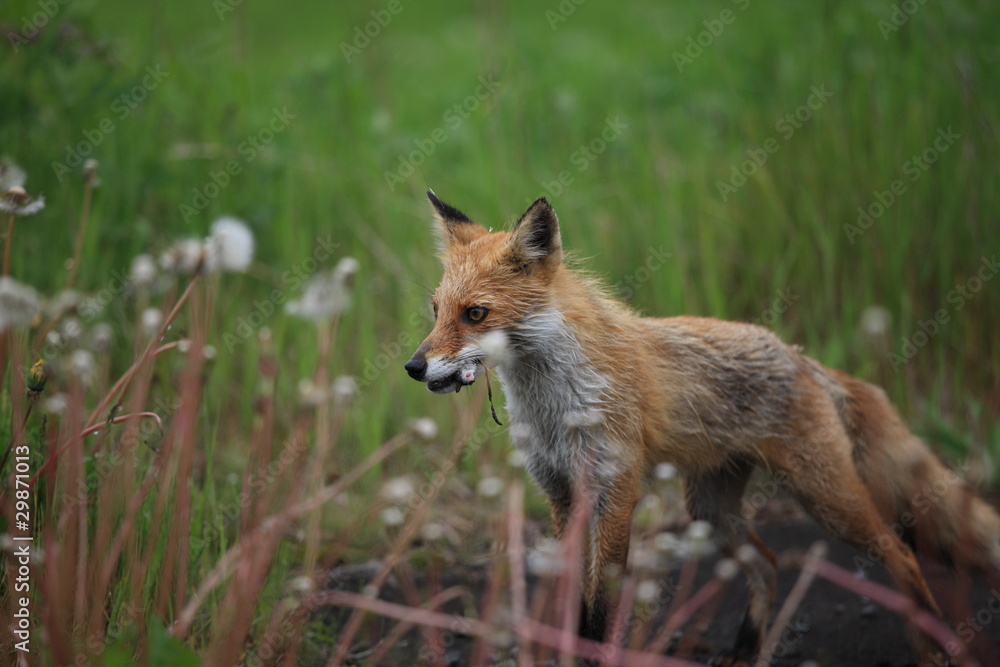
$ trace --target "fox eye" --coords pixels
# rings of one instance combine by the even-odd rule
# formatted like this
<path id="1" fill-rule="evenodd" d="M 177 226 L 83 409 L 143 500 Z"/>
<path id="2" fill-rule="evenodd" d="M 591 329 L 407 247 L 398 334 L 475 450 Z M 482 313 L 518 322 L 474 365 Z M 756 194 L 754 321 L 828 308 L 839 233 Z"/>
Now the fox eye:
<path id="1" fill-rule="evenodd" d="M 488 309 L 480 306 L 474 306 L 467 309 L 465 316 L 468 321 L 472 323 L 478 323 L 484 320 L 488 314 Z"/>

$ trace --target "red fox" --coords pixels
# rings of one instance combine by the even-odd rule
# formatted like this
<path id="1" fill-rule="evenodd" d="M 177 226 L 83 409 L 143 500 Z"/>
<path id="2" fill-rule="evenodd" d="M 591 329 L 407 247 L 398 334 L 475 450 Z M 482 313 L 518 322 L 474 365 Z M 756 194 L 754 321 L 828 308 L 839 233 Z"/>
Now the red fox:
<path id="1" fill-rule="evenodd" d="M 489 352 L 483 334 L 500 331 L 507 347 L 494 367 L 504 386 L 515 445 L 524 451 L 527 470 L 548 497 L 556 536 L 566 531 L 577 498 L 586 493 L 588 516 L 580 635 L 603 640 L 610 611 L 605 583 L 613 565 L 623 572 L 628 555 L 632 516 L 645 478 L 661 461 L 675 465 L 684 480 L 686 502 L 691 518 L 711 522 L 719 550 L 732 556 L 738 551 L 751 593 L 730 659 L 751 660 L 761 646 L 775 597 L 776 557 L 740 516 L 740 502 L 752 470 L 759 465 L 773 473 L 827 531 L 864 551 L 875 547 L 900 589 L 920 607 L 941 615 L 909 545 L 930 543 L 967 565 L 992 571 L 1000 561 L 1000 517 L 909 432 L 881 389 L 814 361 L 760 326 L 695 317 L 643 318 L 609 296 L 600 285 L 565 264 L 557 216 L 544 197 L 533 203 L 510 231 L 491 232 L 430 193 L 445 274 L 433 297 L 435 324 L 404 369 L 436 393 L 456 392 L 482 375 Z M 937 660 L 930 639 L 917 635 L 922 665 Z M 914 503 L 933 488 L 935 502 Z"/>

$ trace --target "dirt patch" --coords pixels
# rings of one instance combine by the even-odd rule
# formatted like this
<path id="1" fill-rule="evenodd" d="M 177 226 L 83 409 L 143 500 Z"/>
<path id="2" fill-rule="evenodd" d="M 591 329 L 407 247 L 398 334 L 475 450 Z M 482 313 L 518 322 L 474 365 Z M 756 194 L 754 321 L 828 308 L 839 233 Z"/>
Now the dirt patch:
<path id="1" fill-rule="evenodd" d="M 796 667 L 811 660 L 825 667 L 903 666 L 916 664 L 906 624 L 899 615 L 824 580 L 816 579 L 783 636 L 772 663 L 780 667 Z M 924 572 L 953 629 L 982 665 L 1000 665 L 1000 588 L 993 588 L 980 578 L 957 578 L 942 566 L 924 562 Z M 779 503 L 769 508 L 766 517 L 756 525 L 763 540 L 779 554 L 803 553 L 818 539 L 829 544 L 828 560 L 854 572 L 860 552 L 831 538 L 814 522 L 795 509 Z M 746 588 L 739 576 L 720 599 L 696 646 L 683 657 L 707 664 L 734 642 L 746 599 Z M 460 634 L 444 633 L 437 659 L 420 632 L 410 631 L 379 664 L 392 665 L 442 664 L 465 665 L 472 660 L 475 641 Z M 463 585 L 473 592 L 475 614 L 488 587 L 489 574 L 485 566 L 450 567 L 440 575 L 439 587 Z M 371 617 L 355 649 L 360 663 L 396 625 L 395 621 Z M 426 600 L 426 583 L 420 575 L 405 583 L 392 578 L 380 597 L 405 604 L 416 588 Z M 340 570 L 330 586 L 342 590 L 360 590 L 374 572 L 374 566 Z M 348 614 L 344 610 L 324 609 L 314 619 L 327 626 L 334 641 Z M 780 574 L 776 610 L 782 604 L 800 573 L 795 569 L 783 569 Z M 695 589 L 710 579 L 719 558 L 706 558 L 697 566 Z M 886 570 L 878 563 L 867 569 L 868 579 L 892 587 Z M 470 601 L 457 599 L 445 605 L 445 611 L 457 614 L 469 613 Z M 490 664 L 513 664 L 502 651 L 490 651 Z M 654 633 L 662 626 L 663 610 L 650 625 Z M 670 583 L 680 580 L 680 570 L 671 571 L 664 579 Z M 528 597 L 539 584 L 536 580 L 528 580 Z M 557 664 L 545 659 L 534 664 Z M 320 654 L 315 664 L 326 664 Z M 684 633 L 692 633 L 690 623 Z"/>

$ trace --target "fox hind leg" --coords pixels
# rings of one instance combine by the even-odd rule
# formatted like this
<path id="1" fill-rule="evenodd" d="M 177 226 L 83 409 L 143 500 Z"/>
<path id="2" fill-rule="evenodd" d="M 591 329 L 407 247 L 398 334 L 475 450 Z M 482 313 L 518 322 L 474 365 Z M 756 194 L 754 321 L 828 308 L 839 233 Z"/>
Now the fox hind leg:
<path id="1" fill-rule="evenodd" d="M 775 554 L 763 543 L 749 525 L 749 518 L 740 514 L 740 503 L 754 466 L 753 462 L 741 460 L 719 469 L 685 479 L 685 493 L 688 510 L 693 519 L 707 521 L 713 526 L 716 543 L 722 553 L 730 557 L 738 556 L 748 582 L 748 603 L 733 648 L 723 661 L 728 663 L 749 662 L 757 652 L 764 637 L 775 598 L 777 575 Z"/>
<path id="2" fill-rule="evenodd" d="M 823 443 L 823 447 L 811 447 L 814 459 L 803 465 L 797 465 L 793 474 L 788 470 L 792 490 L 804 507 L 825 530 L 862 551 L 878 554 L 901 591 L 912 599 L 920 607 L 938 616 L 941 612 L 929 588 L 912 551 L 886 526 L 868 489 L 864 484 L 850 457 L 850 448 L 840 443 Z M 944 664 L 935 662 L 933 657 L 938 650 L 930 639 L 914 630 L 921 665 Z"/>

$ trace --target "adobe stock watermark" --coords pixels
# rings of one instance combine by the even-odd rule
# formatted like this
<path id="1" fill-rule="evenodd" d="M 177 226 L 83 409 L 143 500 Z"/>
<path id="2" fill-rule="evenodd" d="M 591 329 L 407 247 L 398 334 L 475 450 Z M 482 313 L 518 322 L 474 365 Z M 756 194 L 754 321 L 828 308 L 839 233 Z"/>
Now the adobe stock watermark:
<path id="1" fill-rule="evenodd" d="M 569 159 L 570 164 L 574 166 L 577 174 L 582 173 L 588 169 L 592 162 L 607 150 L 608 146 L 621 137 L 629 127 L 629 121 L 619 116 L 605 120 L 604 126 L 599 135 L 590 141 L 581 145 L 570 154 Z M 569 170 L 562 170 L 553 181 L 541 180 L 540 184 L 543 189 L 543 196 L 550 198 L 558 197 L 566 188 L 574 182 L 575 177 L 573 172 Z M 529 198 L 525 201 L 529 204 L 534 200 Z"/>
<path id="2" fill-rule="evenodd" d="M 227 14 L 234 13 L 236 8 L 243 4 L 244 0 L 213 0 L 212 6 L 220 22 L 225 20 Z"/>
<path id="3" fill-rule="evenodd" d="M 52 162 L 51 165 L 58 180 L 62 182 L 65 176 L 83 164 L 97 146 L 101 145 L 107 136 L 117 129 L 117 124 L 127 119 L 168 76 L 168 72 L 163 71 L 160 65 L 146 67 L 145 74 L 139 82 L 126 92 L 114 99 L 110 106 L 110 114 L 100 120 L 96 127 L 83 130 L 83 140 L 65 147 L 65 157 L 63 162 Z"/>
<path id="4" fill-rule="evenodd" d="M 983 289 L 986 283 L 993 279 L 1000 269 L 996 254 L 989 258 L 982 256 L 978 270 L 964 282 L 956 285 L 946 296 L 946 300 L 953 308 L 939 308 L 930 319 L 919 321 L 917 330 L 903 337 L 898 352 L 889 352 L 885 355 L 891 364 L 893 371 L 898 372 L 902 366 L 916 356 L 919 351 L 951 321 L 952 311 L 958 312 Z"/>
<path id="5" fill-rule="evenodd" d="M 914 155 L 903 164 L 901 168 L 903 178 L 895 179 L 885 191 L 873 191 L 873 200 L 867 207 L 859 206 L 856 224 L 844 224 L 843 229 L 851 244 L 866 231 L 902 196 L 908 191 L 907 180 L 912 183 L 920 179 L 940 157 L 952 147 L 962 135 L 953 132 L 950 126 L 946 129 L 940 127 L 933 142 L 921 152 Z"/>
<path id="6" fill-rule="evenodd" d="M 799 300 L 800 296 L 793 293 L 790 288 L 776 290 L 776 294 L 769 307 L 764 309 L 759 316 L 751 320 L 751 324 L 762 326 L 772 326 L 793 304 Z"/>
<path id="7" fill-rule="evenodd" d="M 877 25 L 882 35 L 884 40 L 888 40 L 891 35 L 901 29 L 918 10 L 925 4 L 927 0 L 904 0 L 903 2 L 892 5 L 888 19 L 880 18 Z"/>
<path id="8" fill-rule="evenodd" d="M 555 10 L 547 9 L 544 15 L 552 31 L 557 29 L 558 25 L 568 20 L 576 11 L 578 7 L 584 4 L 585 0 L 562 0 Z"/>
<path id="9" fill-rule="evenodd" d="M 240 159 L 232 159 L 226 162 L 223 169 L 209 172 L 209 179 L 200 187 L 193 188 L 191 200 L 179 204 L 179 210 L 185 222 L 189 222 L 201 212 L 207 209 L 212 201 L 231 183 L 233 178 L 242 173 L 245 166 L 253 162 L 264 149 L 275 140 L 276 136 L 284 131 L 298 115 L 288 111 L 287 106 L 281 109 L 273 108 L 271 117 L 266 125 L 247 137 L 238 144 L 237 149 Z"/>
<path id="10" fill-rule="evenodd" d="M 974 638 L 988 626 L 1000 615 L 1000 592 L 995 588 L 991 588 L 990 595 L 985 607 L 979 609 L 973 614 L 969 614 L 955 625 L 955 633 L 960 641 L 969 646 Z M 944 648 L 950 658 L 956 657 L 960 652 L 960 646 L 953 641 L 945 644 Z M 935 658 L 935 662 L 943 666 L 951 663 L 944 661 L 938 662 Z"/>
<path id="11" fill-rule="evenodd" d="M 731 164 L 729 181 L 717 181 L 716 186 L 722 202 L 726 202 L 729 196 L 745 185 L 748 178 L 753 177 L 761 167 L 765 165 L 771 155 L 777 153 L 782 143 L 774 137 L 769 137 L 758 147 L 745 150 L 748 158 L 740 163 Z M 835 94 L 823 85 L 813 85 L 804 103 L 791 112 L 787 113 L 775 122 L 775 131 L 779 133 L 784 141 L 790 140 L 798 130 L 802 128 L 827 102 Z"/>
<path id="12" fill-rule="evenodd" d="M 495 95 L 501 86 L 500 82 L 494 80 L 492 74 L 485 76 L 480 76 L 478 80 L 479 84 L 473 93 L 448 108 L 442 116 L 442 124 L 430 132 L 425 138 L 414 140 L 414 149 L 407 154 L 398 156 L 398 165 L 394 171 L 384 171 L 384 179 L 391 192 L 415 173 L 416 169 L 427 161 L 434 153 L 439 145 L 447 141 L 451 132 L 456 130 L 486 101 Z"/>
<path id="13" fill-rule="evenodd" d="M 689 66 L 709 48 L 723 33 L 727 26 L 735 22 L 737 15 L 732 9 L 723 9 L 717 18 L 707 19 L 702 22 L 705 29 L 687 38 L 687 44 L 683 51 L 674 51 L 672 57 L 679 73 L 683 73 L 685 66 Z M 750 0 L 732 0 L 740 12 L 745 11 L 750 5 Z"/>
<path id="14" fill-rule="evenodd" d="M 216 507 L 214 514 L 200 522 L 203 527 L 202 533 L 191 538 L 190 546 L 195 549 L 202 549 L 217 542 L 222 535 L 239 519 L 242 513 L 249 509 L 254 500 L 259 498 L 276 479 L 288 477 L 284 473 L 293 465 L 306 450 L 306 442 L 302 439 L 292 438 L 286 441 L 278 457 L 268 463 L 266 467 L 250 472 L 237 499 Z"/>
<path id="15" fill-rule="evenodd" d="M 413 332 L 433 323 L 433 318 L 427 313 L 414 313 L 409 319 L 406 327 L 391 341 L 384 341 L 379 345 L 378 352 L 372 357 L 366 359 L 361 374 L 357 378 L 357 387 L 362 390 L 368 387 L 389 368 L 397 369 L 398 362 L 404 354 L 408 355 L 419 344 L 421 337 Z"/>
<path id="16" fill-rule="evenodd" d="M 630 300 L 639 288 L 650 280 L 653 274 L 658 271 L 666 264 L 666 260 L 672 257 L 672 253 L 666 252 L 662 245 L 656 248 L 649 246 L 646 260 L 633 271 L 626 275 L 613 286 L 613 290 L 624 300 Z"/>
<path id="17" fill-rule="evenodd" d="M 868 540 L 868 547 L 865 551 L 854 556 L 853 561 L 859 575 L 864 576 L 867 570 L 883 559 L 886 553 L 894 548 L 897 540 L 905 541 L 907 532 L 916 527 L 922 518 L 942 504 L 947 503 L 955 487 L 964 487 L 964 478 L 955 471 L 946 468 L 946 475 L 924 484 L 909 497 L 908 509 L 899 514 L 893 523 L 884 521 L 877 536 Z"/>
<path id="18" fill-rule="evenodd" d="M 18 53 L 21 45 L 27 44 L 37 37 L 41 31 L 49 24 L 63 6 L 69 4 L 70 0 L 39 0 L 35 6 L 39 9 L 30 15 L 25 15 L 22 19 L 19 32 L 12 29 L 8 30 L 6 37 L 14 52 Z"/>
<path id="19" fill-rule="evenodd" d="M 263 298 L 253 300 L 252 306 L 237 318 L 233 332 L 227 331 L 223 334 L 223 341 L 228 352 L 232 352 L 238 345 L 247 341 L 286 303 L 289 293 L 294 293 L 326 262 L 331 258 L 340 245 L 332 241 L 332 236 L 328 234 L 324 237 L 316 237 L 314 247 L 311 254 L 284 272 L 281 277 L 283 288 L 275 288 Z"/>
<path id="20" fill-rule="evenodd" d="M 339 45 L 347 63 L 351 63 L 352 59 L 360 55 L 362 51 L 370 45 L 392 21 L 394 17 L 400 14 L 405 8 L 401 0 L 390 0 L 383 9 L 373 9 L 370 13 L 372 20 L 367 22 L 362 26 L 355 26 L 351 42 L 342 41 Z"/>

